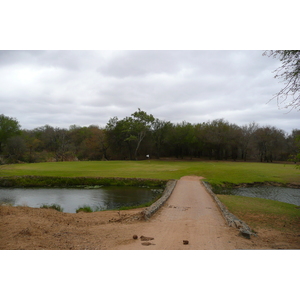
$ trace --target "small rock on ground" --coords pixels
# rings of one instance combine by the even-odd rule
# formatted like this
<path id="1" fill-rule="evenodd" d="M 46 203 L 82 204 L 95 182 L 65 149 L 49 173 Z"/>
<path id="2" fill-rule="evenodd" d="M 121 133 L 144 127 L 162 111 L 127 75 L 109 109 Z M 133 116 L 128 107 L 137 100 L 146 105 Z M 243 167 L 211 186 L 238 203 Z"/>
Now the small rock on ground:
<path id="1" fill-rule="evenodd" d="M 145 246 L 156 245 L 150 242 L 142 242 L 144 243 L 140 243 Z"/>
<path id="2" fill-rule="evenodd" d="M 155 238 L 151 237 L 142 236 L 139 238 L 143 241 L 147 241 L 152 240 Z"/>

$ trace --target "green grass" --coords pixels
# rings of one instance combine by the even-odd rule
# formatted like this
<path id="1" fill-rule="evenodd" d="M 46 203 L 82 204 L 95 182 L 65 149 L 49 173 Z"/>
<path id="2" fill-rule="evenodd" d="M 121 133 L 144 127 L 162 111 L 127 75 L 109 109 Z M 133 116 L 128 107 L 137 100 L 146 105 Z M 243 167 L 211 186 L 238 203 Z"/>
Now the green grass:
<path id="1" fill-rule="evenodd" d="M 40 206 L 40 208 L 53 209 L 54 209 L 60 212 L 63 212 L 63 209 L 60 205 L 56 204 L 48 205 L 44 204 Z"/>
<path id="2" fill-rule="evenodd" d="M 292 164 L 263 163 L 211 161 L 170 161 L 153 160 L 149 161 L 101 161 L 44 163 L 4 165 L 0 167 L 0 176 L 22 176 L 26 175 L 41 176 L 80 177 L 112 177 L 135 178 L 148 178 L 168 180 L 169 179 L 178 179 L 183 176 L 190 175 L 203 176 L 210 184 L 220 184 L 224 182 L 229 182 L 235 184 L 243 183 L 262 182 L 295 183 L 300 185 L 300 170 L 295 168 Z"/>
<path id="3" fill-rule="evenodd" d="M 259 198 L 254 198 L 231 195 L 218 195 L 219 200 L 224 203 L 228 210 L 248 224 L 252 229 L 263 228 L 271 228 L 283 231 L 287 231 L 300 234 L 300 209 L 295 205 L 272 200 Z"/>
<path id="4" fill-rule="evenodd" d="M 84 212 L 94 212 L 94 211 L 90 206 L 86 205 L 85 205 L 81 207 L 78 207 L 77 211 L 76 209 L 76 213 L 81 212 L 81 211 Z"/>

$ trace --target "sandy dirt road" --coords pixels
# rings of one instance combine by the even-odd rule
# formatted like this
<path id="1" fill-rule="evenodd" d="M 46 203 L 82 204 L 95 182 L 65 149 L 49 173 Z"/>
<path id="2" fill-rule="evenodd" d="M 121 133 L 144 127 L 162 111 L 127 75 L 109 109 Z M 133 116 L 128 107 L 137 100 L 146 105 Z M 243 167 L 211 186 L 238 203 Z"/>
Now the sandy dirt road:
<path id="1" fill-rule="evenodd" d="M 242 237 L 239 237 L 237 229 L 227 226 L 226 222 L 214 201 L 205 189 L 199 178 L 201 177 L 187 176 L 178 180 L 176 187 L 165 205 L 148 221 L 141 224 L 139 230 L 136 234 L 139 238 L 135 240 L 132 239 L 128 244 L 119 245 L 114 249 L 135 249 L 140 250 L 144 249 L 159 250 L 175 250 L 222 249 L 237 249 L 237 242 L 241 242 Z M 140 238 L 141 235 L 155 238 L 145 243 L 151 243 L 151 245 L 144 245 Z M 184 244 L 182 240 L 187 240 L 189 244 Z"/>

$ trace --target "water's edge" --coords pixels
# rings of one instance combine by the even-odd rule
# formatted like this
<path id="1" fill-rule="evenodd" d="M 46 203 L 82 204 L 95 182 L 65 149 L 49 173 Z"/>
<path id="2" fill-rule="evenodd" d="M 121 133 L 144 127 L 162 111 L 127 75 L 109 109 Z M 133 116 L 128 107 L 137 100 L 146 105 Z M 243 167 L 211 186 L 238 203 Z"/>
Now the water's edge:
<path id="1" fill-rule="evenodd" d="M 166 202 L 172 193 L 176 185 L 177 181 L 178 180 L 169 180 L 167 184 L 163 193 L 161 197 L 149 207 L 146 208 L 142 213 L 142 214 L 147 221 L 165 202 Z"/>
<path id="2" fill-rule="evenodd" d="M 223 204 L 213 192 L 210 185 L 206 182 L 202 181 L 203 184 L 209 194 L 210 194 L 217 204 L 222 214 L 230 227 L 234 227 L 240 230 L 240 235 L 246 238 L 250 239 L 251 235 L 257 236 L 256 235 L 252 229 L 244 222 L 228 211 L 224 204 Z"/>
<path id="3" fill-rule="evenodd" d="M 232 195 L 237 195 L 239 196 L 250 197 L 268 199 L 275 201 L 278 201 L 295 205 L 300 206 L 300 189 L 297 185 L 291 184 L 288 185 L 284 184 L 276 184 L 268 182 L 264 184 L 260 183 L 255 183 L 233 184 L 227 183 L 220 185 L 211 185 L 211 189 L 215 194 Z"/>

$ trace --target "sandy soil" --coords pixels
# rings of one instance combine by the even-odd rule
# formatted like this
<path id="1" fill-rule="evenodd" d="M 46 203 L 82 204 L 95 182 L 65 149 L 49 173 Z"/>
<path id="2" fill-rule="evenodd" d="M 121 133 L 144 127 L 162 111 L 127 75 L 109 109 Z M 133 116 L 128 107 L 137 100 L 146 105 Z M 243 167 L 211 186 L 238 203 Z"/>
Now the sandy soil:
<path id="1" fill-rule="evenodd" d="M 248 240 L 238 235 L 238 230 L 227 226 L 216 204 L 200 182 L 200 177 L 185 176 L 179 180 L 171 196 L 163 207 L 149 221 L 144 221 L 141 217 L 142 208 L 126 211 L 110 211 L 90 213 L 80 213 L 76 214 L 64 213 L 49 209 L 41 209 L 25 207 L 18 207 L 0 206 L 0 249 L 89 249 L 130 250 L 186 250 L 267 249 L 300 249 L 300 239 L 299 234 L 286 234 L 273 230 L 260 229 L 257 236 Z M 137 239 L 132 238 L 136 235 Z"/>

